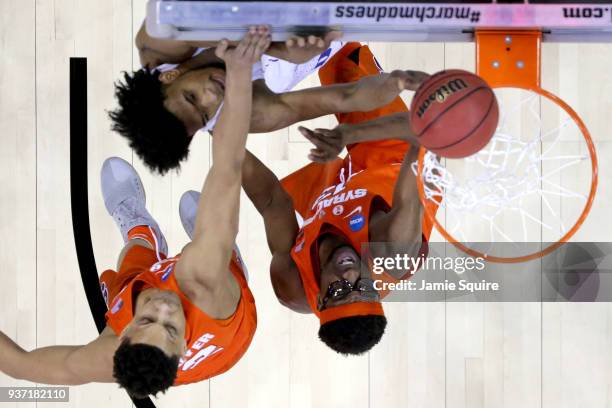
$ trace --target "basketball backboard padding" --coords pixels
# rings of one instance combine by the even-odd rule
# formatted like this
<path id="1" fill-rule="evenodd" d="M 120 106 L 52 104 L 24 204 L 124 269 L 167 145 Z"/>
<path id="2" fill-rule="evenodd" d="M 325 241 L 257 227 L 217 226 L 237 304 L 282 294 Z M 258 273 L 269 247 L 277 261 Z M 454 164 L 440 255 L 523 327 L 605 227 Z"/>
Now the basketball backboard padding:
<path id="1" fill-rule="evenodd" d="M 541 31 L 525 30 L 476 30 L 476 73 L 487 81 L 491 87 L 520 87 L 530 89 L 540 87 L 541 59 L 541 41 L 542 35 Z"/>

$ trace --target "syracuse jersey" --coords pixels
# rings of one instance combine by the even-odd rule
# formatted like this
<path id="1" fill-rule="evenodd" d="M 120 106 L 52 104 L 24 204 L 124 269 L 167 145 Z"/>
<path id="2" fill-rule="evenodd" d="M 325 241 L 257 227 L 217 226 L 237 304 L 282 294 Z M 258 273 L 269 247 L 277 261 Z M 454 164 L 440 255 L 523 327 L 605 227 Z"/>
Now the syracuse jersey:
<path id="1" fill-rule="evenodd" d="M 388 211 L 392 206 L 393 193 L 403 159 L 411 145 L 399 140 L 383 140 L 349 145 L 347 157 L 323 164 L 312 163 L 293 173 L 282 180 L 282 185 L 292 198 L 295 209 L 304 220 L 291 253 L 299 271 L 311 309 L 317 314 L 317 296 L 319 292 L 319 278 L 318 239 L 322 234 L 330 233 L 341 236 L 359 253 L 368 257 L 369 227 L 370 216 L 377 211 Z M 323 85 L 356 81 L 365 76 L 379 74 L 382 69 L 368 48 L 358 43 L 348 43 L 318 72 Z M 370 112 L 345 113 L 336 115 L 340 123 L 357 123 L 408 110 L 402 100 L 398 97 L 388 105 Z M 433 225 L 425 217 L 422 222 L 423 243 L 420 253 L 427 253 L 427 242 Z M 395 280 L 386 274 L 385 280 Z"/>
<path id="2" fill-rule="evenodd" d="M 234 251 L 229 269 L 241 287 L 241 297 L 234 314 L 227 319 L 221 320 L 211 318 L 193 304 L 181 291 L 173 274 L 178 258 L 157 259 L 155 251 L 141 246 L 135 246 L 130 249 L 121 266 L 119 273 L 112 271 L 105 271 L 100 280 L 103 292 L 108 300 L 107 324 L 119 336 L 123 330 L 133 319 L 133 304 L 138 293 L 151 287 L 174 292 L 179 296 L 185 314 L 186 324 L 185 338 L 188 349 L 186 353 L 180 360 L 175 386 L 201 381 L 220 374 L 228 370 L 243 356 L 250 344 L 256 329 L 257 323 L 255 303 L 243 272 L 242 261 Z"/>

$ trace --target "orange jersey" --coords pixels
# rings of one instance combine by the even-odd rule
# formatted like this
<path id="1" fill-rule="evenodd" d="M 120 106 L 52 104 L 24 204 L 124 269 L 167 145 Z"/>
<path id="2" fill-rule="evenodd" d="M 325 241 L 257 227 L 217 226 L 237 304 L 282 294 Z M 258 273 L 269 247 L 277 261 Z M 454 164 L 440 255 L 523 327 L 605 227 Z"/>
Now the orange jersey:
<path id="1" fill-rule="evenodd" d="M 108 300 L 109 309 L 106 315 L 107 324 L 119 336 L 125 327 L 132 321 L 134 302 L 137 294 L 145 289 L 154 287 L 163 290 L 175 292 L 180 297 L 186 320 L 186 330 L 185 337 L 188 350 L 180 360 L 175 386 L 201 381 L 220 374 L 228 370 L 243 356 L 250 344 L 256 329 L 257 322 L 255 302 L 247 283 L 240 257 L 234 252 L 229 269 L 239 283 L 241 290 L 241 297 L 235 312 L 230 318 L 222 320 L 213 319 L 192 303 L 181 291 L 176 280 L 174 273 L 178 257 L 158 260 L 153 250 L 140 246 L 133 246 L 122 263 L 119 273 L 112 271 L 105 271 L 101 278 L 102 290 Z"/>
<path id="2" fill-rule="evenodd" d="M 392 207 L 393 193 L 403 159 L 411 145 L 399 140 L 386 140 L 347 145 L 348 155 L 325 164 L 312 163 L 284 178 L 281 183 L 292 198 L 295 208 L 305 221 L 290 254 L 298 268 L 310 307 L 317 314 L 317 297 L 320 291 L 319 285 L 320 271 L 317 242 L 321 235 L 328 233 L 342 236 L 362 256 L 368 257 L 369 225 L 371 215 L 378 210 L 387 211 Z M 322 85 L 356 81 L 365 76 L 379 74 L 381 69 L 367 46 L 362 46 L 358 43 L 349 43 L 341 50 L 319 71 Z M 408 110 L 399 97 L 388 105 L 370 112 L 345 113 L 336 115 L 340 123 L 357 123 Z M 420 252 L 426 252 L 428 239 L 433 225 L 424 217 L 422 222 L 423 244 Z M 394 280 L 386 275 L 385 280 Z"/>

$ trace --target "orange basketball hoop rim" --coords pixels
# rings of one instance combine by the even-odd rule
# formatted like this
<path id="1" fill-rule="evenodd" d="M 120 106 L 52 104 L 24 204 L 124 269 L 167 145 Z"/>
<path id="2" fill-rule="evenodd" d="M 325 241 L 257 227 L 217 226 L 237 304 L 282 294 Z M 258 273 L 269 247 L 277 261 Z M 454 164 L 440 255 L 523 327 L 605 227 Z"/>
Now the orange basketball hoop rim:
<path id="1" fill-rule="evenodd" d="M 542 32 L 538 31 L 526 30 L 482 30 L 476 32 L 476 50 L 477 74 L 484 78 L 492 88 L 518 88 L 533 92 L 553 102 L 563 109 L 577 126 L 584 138 L 590 159 L 592 175 L 590 190 L 583 209 L 573 226 L 566 231 L 557 241 L 536 252 L 518 257 L 503 257 L 482 253 L 468 247 L 451 235 L 437 219 L 434 211 L 426 205 L 426 198 L 423 181 L 423 165 L 426 152 L 424 148 L 420 148 L 417 170 L 417 183 L 420 199 L 423 206 L 425 215 L 445 239 L 464 252 L 475 257 L 481 257 L 491 262 L 506 263 L 519 263 L 537 259 L 550 254 L 570 239 L 581 227 L 589 214 L 596 194 L 598 183 L 598 162 L 595 147 L 590 132 L 578 114 L 562 99 L 540 87 L 540 56 Z"/>

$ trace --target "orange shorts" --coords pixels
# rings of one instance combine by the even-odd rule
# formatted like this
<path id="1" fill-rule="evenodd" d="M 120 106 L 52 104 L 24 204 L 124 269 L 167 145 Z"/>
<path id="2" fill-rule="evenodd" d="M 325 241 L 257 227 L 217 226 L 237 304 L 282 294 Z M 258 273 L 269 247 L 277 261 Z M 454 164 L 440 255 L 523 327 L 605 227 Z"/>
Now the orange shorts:
<path id="1" fill-rule="evenodd" d="M 406 153 L 411 146 L 403 141 L 390 139 L 380 141 L 364 142 L 346 146 L 349 154 L 346 158 L 336 160 L 323 164 L 311 163 L 286 177 L 282 180 L 282 184 L 285 189 L 292 197 L 296 211 L 304 216 L 308 209 L 307 207 L 315 197 L 319 195 L 323 189 L 336 183 L 338 174 L 342 167 L 348 167 L 349 159 L 353 172 L 395 163 L 402 163 Z M 352 42 L 347 44 L 330 59 L 319 71 L 320 83 L 326 85 L 354 82 L 368 76 L 381 74 L 382 70 L 368 46 L 356 42 Z M 389 104 L 377 109 L 367 112 L 336 113 L 337 120 L 341 123 L 357 123 L 367 121 L 400 112 L 405 112 L 409 110 L 399 96 Z"/>
<path id="2" fill-rule="evenodd" d="M 365 77 L 380 74 L 383 70 L 368 46 L 353 42 L 347 44 L 339 51 L 319 71 L 319 77 L 322 85 L 329 85 L 343 83 L 355 82 Z M 380 141 L 365 142 L 346 146 L 351 158 L 354 171 L 358 171 L 380 165 L 403 162 L 406 151 L 411 147 L 408 143 L 398 140 L 389 139 Z M 408 108 L 399 96 L 390 103 L 377 109 L 367 112 L 336 113 L 337 121 L 342 124 L 350 124 L 363 122 L 401 112 L 408 112 Z"/>
<path id="3" fill-rule="evenodd" d="M 123 259 L 118 272 L 110 269 L 103 272 L 99 279 L 102 292 L 108 308 L 110 303 L 120 291 L 124 287 L 137 275 L 148 270 L 159 261 L 156 251 L 141 245 L 134 245 L 128 250 Z M 130 241 L 134 239 L 141 239 L 145 240 L 155 248 L 155 241 L 150 230 L 146 225 L 133 228 L 127 236 Z M 161 253 L 159 255 L 162 260 L 167 257 Z"/>

